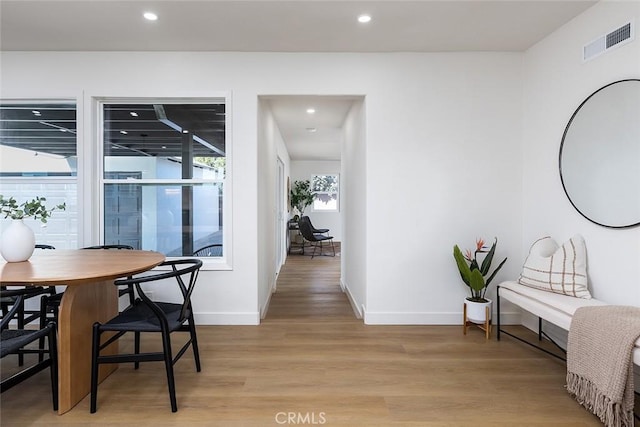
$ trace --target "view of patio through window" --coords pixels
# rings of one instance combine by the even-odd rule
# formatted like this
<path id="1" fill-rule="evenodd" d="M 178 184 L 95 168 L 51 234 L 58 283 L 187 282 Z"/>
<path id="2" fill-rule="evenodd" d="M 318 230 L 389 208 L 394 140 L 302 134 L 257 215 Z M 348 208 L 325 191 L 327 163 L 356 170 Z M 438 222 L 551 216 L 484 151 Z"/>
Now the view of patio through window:
<path id="1" fill-rule="evenodd" d="M 103 103 L 102 108 L 103 134 L 104 244 L 126 244 L 138 249 L 155 250 L 170 256 L 224 256 L 223 219 L 224 185 L 226 174 L 225 123 L 225 103 L 173 103 L 165 101 L 155 103 Z"/>
<path id="2" fill-rule="evenodd" d="M 24 219 L 25 223 L 33 230 L 38 244 L 48 244 L 60 249 L 77 248 L 78 242 L 77 163 L 77 136 L 76 103 L 68 101 L 31 101 L 0 102 L 0 193 L 6 198 L 14 197 L 18 203 L 33 199 L 37 196 L 46 198 L 46 207 L 52 207 L 66 202 L 66 210 L 56 211 L 45 224 L 32 219 Z M 8 226 L 10 221 L 0 221 L 0 227 Z"/>

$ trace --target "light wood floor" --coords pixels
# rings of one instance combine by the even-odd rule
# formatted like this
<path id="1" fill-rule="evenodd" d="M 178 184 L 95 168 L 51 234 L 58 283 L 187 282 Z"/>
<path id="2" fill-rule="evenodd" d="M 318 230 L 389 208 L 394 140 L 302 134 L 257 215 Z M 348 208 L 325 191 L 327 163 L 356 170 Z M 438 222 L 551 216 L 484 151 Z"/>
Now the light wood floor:
<path id="1" fill-rule="evenodd" d="M 598 419 L 579 406 L 564 390 L 565 365 L 506 336 L 501 342 L 485 341 L 483 332 L 475 327 L 464 337 L 461 326 L 370 326 L 355 318 L 347 299 L 339 287 L 339 258 L 290 255 L 280 275 L 267 317 L 260 326 L 202 326 L 198 328 L 203 371 L 196 374 L 191 355 L 187 353 L 175 367 L 179 410 L 173 415 L 170 410 L 163 366 L 156 363 L 143 364 L 138 371 L 125 364 L 99 387 L 98 412 L 90 415 L 88 397 L 68 414 L 59 417 L 51 409 L 47 374 L 43 373 L 1 395 L 1 426 L 111 426 L 264 426 L 293 425 L 370 426 L 599 426 Z M 6 360 L 1 367 L 5 373 L 13 368 Z"/>

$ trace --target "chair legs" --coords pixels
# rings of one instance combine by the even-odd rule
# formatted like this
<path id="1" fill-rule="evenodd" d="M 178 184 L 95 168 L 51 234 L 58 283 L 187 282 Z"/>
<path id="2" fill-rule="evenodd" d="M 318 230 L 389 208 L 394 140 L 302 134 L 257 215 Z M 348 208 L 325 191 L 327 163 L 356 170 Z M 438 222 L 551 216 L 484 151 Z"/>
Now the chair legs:
<path id="1" fill-rule="evenodd" d="M 196 332 L 195 327 L 195 322 L 192 314 L 189 320 L 189 331 L 191 339 L 191 343 L 197 372 L 201 372 L 201 367 L 199 355 L 199 351 Z"/>
<path id="2" fill-rule="evenodd" d="M 98 360 L 100 347 L 100 337 L 101 333 L 99 329 L 99 323 L 95 323 L 93 326 L 92 343 L 91 375 L 90 407 L 90 413 L 95 413 L 96 411 L 98 378 L 99 366 Z"/>
<path id="3" fill-rule="evenodd" d="M 136 354 L 140 354 L 140 341 L 141 339 L 140 332 L 134 332 L 134 353 Z M 135 361 L 134 364 L 134 369 L 139 369 L 139 365 L 140 365 L 139 361 Z"/>
<path id="4" fill-rule="evenodd" d="M 57 324 L 53 324 L 50 330 L 49 335 L 48 341 L 49 349 L 49 358 L 51 362 L 50 371 L 51 382 L 52 392 L 53 406 L 54 412 L 58 410 L 59 395 L 58 392 L 58 370 L 57 347 L 57 336 L 56 338 L 57 330 Z"/>
<path id="5" fill-rule="evenodd" d="M 187 346 L 191 344 L 192 348 L 197 372 L 201 372 L 201 366 L 197 338 L 193 316 L 189 317 L 189 325 L 182 330 L 190 332 L 190 341 L 180 351 L 174 361 L 169 332 L 160 332 L 162 338 L 163 354 L 162 358 L 148 354 L 140 354 L 140 333 L 135 331 L 134 354 L 125 356 L 107 356 L 103 362 L 100 361 L 101 339 L 100 323 L 95 323 L 93 327 L 92 349 L 91 372 L 90 413 L 95 413 L 97 409 L 97 396 L 99 369 L 100 363 L 134 362 L 135 369 L 138 369 L 140 361 L 163 361 L 165 366 L 170 403 L 172 412 L 178 412 L 177 403 L 174 371 L 173 366 L 185 351 Z"/>
<path id="6" fill-rule="evenodd" d="M 323 241 L 319 241 L 314 243 L 313 245 L 314 249 L 313 250 L 311 258 L 313 259 L 316 253 L 316 248 L 317 250 L 319 244 L 320 249 L 320 254 L 318 255 L 322 256 L 323 254 Z M 334 245 L 333 240 L 330 240 L 332 251 L 334 253 L 331 255 L 335 257 L 335 249 Z"/>
<path id="7" fill-rule="evenodd" d="M 173 365 L 171 345 L 170 340 L 169 333 L 162 333 L 162 339 L 164 355 L 164 360 L 167 378 L 168 388 L 172 412 L 177 412 L 177 405 L 175 385 L 175 381 L 173 369 Z"/>

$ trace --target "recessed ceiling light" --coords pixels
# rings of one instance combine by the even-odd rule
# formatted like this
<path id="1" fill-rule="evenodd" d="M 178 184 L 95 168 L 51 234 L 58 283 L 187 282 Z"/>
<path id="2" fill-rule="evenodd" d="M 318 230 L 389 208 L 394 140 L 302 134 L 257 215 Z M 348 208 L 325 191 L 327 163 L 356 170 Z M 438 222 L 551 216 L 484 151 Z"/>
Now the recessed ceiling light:
<path id="1" fill-rule="evenodd" d="M 124 135 L 128 134 L 128 132 L 124 130 L 121 130 L 120 133 Z"/>
<path id="2" fill-rule="evenodd" d="M 188 134 L 189 132 L 189 130 L 185 129 L 183 129 L 182 132 L 184 134 Z"/>
<path id="3" fill-rule="evenodd" d="M 132 111 L 131 113 L 130 111 L 130 115 L 133 117 L 138 117 L 138 113 Z"/>
<path id="4" fill-rule="evenodd" d="M 155 21 L 159 18 L 158 17 L 155 13 L 151 12 L 145 12 L 143 15 L 145 19 L 149 20 L 150 21 Z"/>
<path id="5" fill-rule="evenodd" d="M 371 16 L 366 14 L 361 14 L 363 15 L 358 16 L 358 22 L 363 23 L 367 23 L 371 21 Z"/>
<path id="6" fill-rule="evenodd" d="M 41 115 L 40 111 L 36 110 L 32 110 L 32 113 L 36 116 L 41 116 Z"/>
<path id="7" fill-rule="evenodd" d="M 168 147 L 165 145 L 164 145 L 160 148 L 165 149 Z"/>
<path id="8" fill-rule="evenodd" d="M 310 127 L 305 129 L 309 132 L 313 132 L 312 133 L 317 131 L 317 129 L 313 127 Z"/>
<path id="9" fill-rule="evenodd" d="M 316 112 L 317 111 L 313 108 L 309 108 L 305 111 L 309 114 L 312 114 Z"/>

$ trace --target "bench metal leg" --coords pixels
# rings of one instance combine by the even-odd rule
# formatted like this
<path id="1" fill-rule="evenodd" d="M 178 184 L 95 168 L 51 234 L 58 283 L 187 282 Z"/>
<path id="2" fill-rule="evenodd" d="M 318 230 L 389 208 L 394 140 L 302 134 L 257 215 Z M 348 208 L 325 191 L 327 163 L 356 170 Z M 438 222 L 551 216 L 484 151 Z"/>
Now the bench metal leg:
<path id="1" fill-rule="evenodd" d="M 496 299 L 497 309 L 497 340 L 500 341 L 501 333 L 503 333 L 519 341 L 531 346 L 552 356 L 566 362 L 566 357 L 560 356 L 541 347 L 502 329 L 501 326 L 501 314 L 500 291 L 500 286 L 497 286 L 497 295 Z M 543 337 L 545 337 L 565 354 L 567 352 L 544 332 L 542 326 L 542 318 L 538 317 L 538 338 L 541 342 Z"/>

